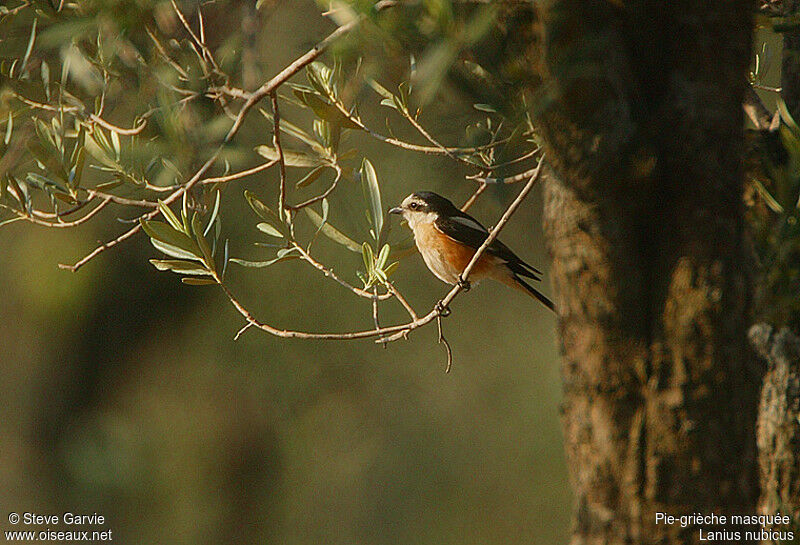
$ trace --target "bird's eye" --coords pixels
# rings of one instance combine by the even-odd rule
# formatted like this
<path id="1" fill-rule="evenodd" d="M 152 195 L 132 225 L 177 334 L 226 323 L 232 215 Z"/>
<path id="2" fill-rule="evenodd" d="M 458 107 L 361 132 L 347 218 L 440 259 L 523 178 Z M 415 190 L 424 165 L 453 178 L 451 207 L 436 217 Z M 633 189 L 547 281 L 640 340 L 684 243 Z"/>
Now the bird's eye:
<path id="1" fill-rule="evenodd" d="M 419 206 L 418 203 L 414 202 L 413 202 L 409 204 L 409 208 L 412 210 L 416 210 Z"/>

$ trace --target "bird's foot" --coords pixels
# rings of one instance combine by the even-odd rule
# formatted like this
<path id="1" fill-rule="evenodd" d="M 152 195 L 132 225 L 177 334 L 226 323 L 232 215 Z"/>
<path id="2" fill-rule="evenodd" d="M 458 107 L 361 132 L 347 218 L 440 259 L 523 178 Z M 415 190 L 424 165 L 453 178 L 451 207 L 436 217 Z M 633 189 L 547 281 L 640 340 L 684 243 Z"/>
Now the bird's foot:
<path id="1" fill-rule="evenodd" d="M 459 275 L 458 279 L 457 284 L 462 290 L 466 292 L 470 290 L 471 288 L 471 283 L 467 280 L 465 280 Z"/>
<path id="2" fill-rule="evenodd" d="M 440 317 L 445 317 L 449 316 L 451 312 L 450 308 L 446 305 L 440 300 L 435 304 L 435 309 Z"/>

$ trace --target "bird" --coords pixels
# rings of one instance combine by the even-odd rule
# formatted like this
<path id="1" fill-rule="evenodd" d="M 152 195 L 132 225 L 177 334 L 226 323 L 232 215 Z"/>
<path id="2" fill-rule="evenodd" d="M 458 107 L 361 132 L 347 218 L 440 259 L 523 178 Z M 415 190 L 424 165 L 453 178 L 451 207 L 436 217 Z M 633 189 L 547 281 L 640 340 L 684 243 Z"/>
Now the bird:
<path id="1" fill-rule="evenodd" d="M 437 278 L 450 285 L 458 285 L 467 292 L 472 285 L 460 276 L 478 249 L 489 236 L 489 232 L 478 220 L 461 210 L 445 197 L 429 191 L 411 193 L 399 206 L 390 209 L 388 213 L 401 215 L 413 232 L 416 245 L 427 267 Z M 489 245 L 471 270 L 469 278 L 475 282 L 488 278 L 496 280 L 535 298 L 548 308 L 554 311 L 554 305 L 548 298 L 528 283 L 525 279 L 540 281 L 542 272 L 525 262 L 503 243 L 495 239 Z"/>

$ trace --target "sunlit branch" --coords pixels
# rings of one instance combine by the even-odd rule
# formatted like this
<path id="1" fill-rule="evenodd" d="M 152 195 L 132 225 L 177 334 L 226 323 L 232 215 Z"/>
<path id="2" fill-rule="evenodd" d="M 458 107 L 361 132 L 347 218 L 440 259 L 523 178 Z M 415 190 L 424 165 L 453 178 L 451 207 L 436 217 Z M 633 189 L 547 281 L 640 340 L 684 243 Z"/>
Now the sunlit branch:
<path id="1" fill-rule="evenodd" d="M 480 146 L 468 147 L 449 147 L 438 144 L 431 146 L 420 145 L 411 143 L 392 137 L 384 135 L 372 129 L 363 123 L 359 118 L 355 116 L 339 101 L 333 100 L 332 102 L 339 112 L 360 129 L 378 141 L 403 149 L 430 155 L 445 155 L 455 159 L 460 162 L 464 162 L 470 166 L 484 169 L 485 167 L 458 157 L 459 154 L 470 154 L 488 150 L 506 143 L 510 140 L 508 138 Z"/>
<path id="2" fill-rule="evenodd" d="M 477 189 L 469 199 L 465 203 L 461 208 L 461 212 L 466 212 L 485 191 L 488 186 L 485 182 L 481 182 Z"/>
<path id="3" fill-rule="evenodd" d="M 141 228 L 140 220 L 149 220 L 154 218 L 160 214 L 160 210 L 157 208 L 151 212 L 140 216 L 136 219 L 137 223 L 130 229 L 116 238 L 103 244 L 95 249 L 82 259 L 72 265 L 63 264 L 59 264 L 60 268 L 69 270 L 75 272 L 92 259 L 101 253 L 134 236 Z M 219 156 L 223 148 L 221 145 L 187 183 L 178 189 L 163 201 L 164 205 L 169 205 L 181 197 L 184 193 L 192 188 L 213 165 Z"/>
<path id="4" fill-rule="evenodd" d="M 147 123 L 144 119 L 140 120 L 139 124 L 133 128 L 127 129 L 116 126 L 92 113 L 89 117 L 92 121 L 111 131 L 115 132 L 121 135 L 132 136 L 140 133 L 145 127 Z"/>
<path id="5" fill-rule="evenodd" d="M 28 215 L 22 212 L 12 208 L 4 206 L 2 207 L 11 211 L 20 218 L 35 224 L 38 225 L 51 228 L 72 228 L 84 223 L 89 220 L 105 208 L 112 200 L 108 198 L 104 198 L 98 205 L 85 215 L 80 218 L 79 219 L 67 222 L 59 221 L 47 221 L 39 218 L 34 215 Z"/>
<path id="6" fill-rule="evenodd" d="M 325 340 L 352 340 L 379 337 L 378 342 L 390 342 L 405 337 L 412 331 L 428 324 L 442 317 L 442 312 L 463 289 L 457 283 L 436 306 L 424 316 L 410 321 L 408 323 L 353 332 L 329 333 L 308 332 L 276 328 L 270 325 L 259 321 L 247 310 L 224 283 L 217 279 L 218 283 L 223 290 L 234 307 L 252 326 L 278 337 L 289 338 Z M 493 228 L 484 242 L 477 250 L 461 274 L 461 278 L 466 281 L 478 261 L 490 244 L 494 241 L 537 182 L 544 164 L 543 157 L 528 182 L 509 206 Z"/>
<path id="7" fill-rule="evenodd" d="M 491 177 L 469 176 L 468 179 L 472 179 L 485 185 L 488 184 L 514 184 L 528 179 L 533 173 L 537 171 L 539 167 L 538 166 L 524 172 L 508 177 L 497 178 Z"/>
<path id="8" fill-rule="evenodd" d="M 222 176 L 205 178 L 198 183 L 202 184 L 226 183 L 246 177 L 268 169 L 278 163 L 278 160 L 276 159 L 246 170 Z"/>
<path id="9" fill-rule="evenodd" d="M 300 253 L 301 258 L 328 277 L 335 281 L 358 296 L 368 299 L 385 300 L 392 297 L 392 293 L 378 294 L 361 289 L 353 285 L 336 275 L 333 270 L 327 267 L 312 257 L 301 245 L 296 242 L 292 242 L 292 246 Z"/>

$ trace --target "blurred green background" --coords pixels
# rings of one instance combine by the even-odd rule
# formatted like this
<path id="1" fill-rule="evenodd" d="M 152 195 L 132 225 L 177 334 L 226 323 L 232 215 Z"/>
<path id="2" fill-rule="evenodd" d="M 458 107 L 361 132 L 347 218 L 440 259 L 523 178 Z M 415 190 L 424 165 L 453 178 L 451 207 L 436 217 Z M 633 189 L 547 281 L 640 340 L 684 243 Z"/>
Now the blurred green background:
<path id="1" fill-rule="evenodd" d="M 103 514 L 118 543 L 455 544 L 550 544 L 567 542 L 570 501 L 559 426 L 560 388 L 553 315 L 536 302 L 495 283 L 484 284 L 457 299 L 443 325 L 455 357 L 451 374 L 444 374 L 445 354 L 432 325 L 384 348 L 369 341 L 321 342 L 282 340 L 250 329 L 236 342 L 232 338 L 244 323 L 217 288 L 183 286 L 175 275 L 157 272 L 146 260 L 159 257 L 145 236 L 138 236 L 73 274 L 59 269 L 125 229 L 114 217 L 132 217 L 132 211 L 119 209 L 74 230 L 48 230 L 21 221 L 0 228 L 0 268 L 2 272 L 0 408 L 0 529 L 8 530 L 7 512 Z M 372 327 L 371 308 L 300 261 L 288 261 L 260 271 L 231 266 L 228 275 L 237 294 L 257 317 L 277 327 L 339 331 Z M 387 208 L 413 190 L 430 189 L 463 203 L 475 187 L 452 160 L 409 153 L 354 134 L 352 142 L 376 166 Z M 274 74 L 333 28 L 313 1 L 271 2 L 257 14 L 257 81 Z M 240 194 L 245 187 L 264 195 L 276 190 L 277 172 L 268 171 L 230 187 L 223 236 L 235 240 L 231 255 L 258 259 L 256 221 Z M 484 118 L 473 107 L 474 97 L 448 82 L 422 114 L 425 126 L 447 144 L 462 144 L 464 126 Z M 545 271 L 543 291 L 550 293 L 540 224 L 541 198 L 535 191 L 504 231 L 502 238 L 525 259 Z M 403 260 L 393 280 L 419 312 L 430 308 L 447 291 L 415 254 Z M 493 224 L 520 188 L 512 186 L 487 191 L 471 211 L 487 225 Z M 314 247 L 318 256 L 353 283 L 361 259 L 320 238 Z M 97 2 L 97 20 L 145 17 L 161 3 Z M 206 16 L 209 35 L 240 23 L 246 4 L 227 1 Z M 352 231 L 352 201 L 360 198 L 360 187 L 345 187 L 331 202 L 331 222 Z M 241 147 L 251 165 L 258 161 L 251 148 L 270 139 L 268 126 L 252 127 Z M 120 101 L 113 107 L 118 121 L 144 109 L 142 105 Z M 402 309 L 391 301 L 381 309 L 384 324 L 404 319 Z M 368 103 L 361 110 L 363 118 L 381 120 L 387 113 Z M 285 115 L 300 125 L 302 113 L 289 109 Z M 24 43 L 30 26 L 20 23 L 17 28 Z M 393 218 L 393 239 L 401 238 L 399 226 Z"/>

